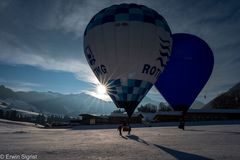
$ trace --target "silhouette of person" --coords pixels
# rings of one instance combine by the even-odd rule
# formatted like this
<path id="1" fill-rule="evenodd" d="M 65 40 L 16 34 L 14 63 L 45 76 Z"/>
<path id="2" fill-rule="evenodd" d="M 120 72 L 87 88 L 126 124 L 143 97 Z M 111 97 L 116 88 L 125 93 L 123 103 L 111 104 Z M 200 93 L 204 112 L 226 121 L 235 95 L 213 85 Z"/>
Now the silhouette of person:
<path id="1" fill-rule="evenodd" d="M 184 130 L 185 128 L 185 124 L 184 120 L 180 120 L 180 122 L 178 128 Z"/>
<path id="2" fill-rule="evenodd" d="M 128 135 L 130 135 L 131 130 L 131 126 L 129 124 L 128 126 Z"/>
<path id="3" fill-rule="evenodd" d="M 119 135 L 122 136 L 122 125 L 119 125 L 118 127 Z"/>

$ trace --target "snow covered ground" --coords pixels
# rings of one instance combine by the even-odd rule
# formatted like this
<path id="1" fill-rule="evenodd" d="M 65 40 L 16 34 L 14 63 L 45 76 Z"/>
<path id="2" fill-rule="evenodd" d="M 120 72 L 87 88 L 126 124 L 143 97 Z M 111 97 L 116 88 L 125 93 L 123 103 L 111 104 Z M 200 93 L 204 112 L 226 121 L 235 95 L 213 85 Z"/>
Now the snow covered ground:
<path id="1" fill-rule="evenodd" d="M 45 129 L 37 128 L 31 125 L 23 125 L 1 122 L 0 120 L 0 159 L 30 159 L 46 160 L 50 159 L 54 160 L 61 159 L 67 160 L 68 159 L 78 160 L 98 159 L 129 160 L 133 159 L 140 160 L 150 160 L 154 159 L 161 160 L 205 160 L 209 159 L 224 160 L 222 159 L 236 160 L 240 160 L 240 122 L 230 125 L 213 125 L 191 126 L 187 126 L 185 131 L 180 130 L 173 126 L 134 128 L 132 130 L 132 134 L 128 137 L 125 132 L 123 137 L 119 136 L 116 129 L 94 129 L 88 130 L 77 127 L 72 129 Z"/>

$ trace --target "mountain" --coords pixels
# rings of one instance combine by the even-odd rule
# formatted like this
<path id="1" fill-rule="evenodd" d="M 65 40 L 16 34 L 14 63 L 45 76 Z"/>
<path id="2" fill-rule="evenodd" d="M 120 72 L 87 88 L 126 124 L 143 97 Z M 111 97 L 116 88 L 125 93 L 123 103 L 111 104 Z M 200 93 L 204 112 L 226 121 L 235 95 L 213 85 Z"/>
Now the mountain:
<path id="1" fill-rule="evenodd" d="M 6 86 L 1 85 L 0 88 L 0 98 L 2 99 L 6 99 L 10 97 L 15 98 L 17 98 L 15 92 L 14 93 L 11 89 L 4 87 Z"/>
<path id="2" fill-rule="evenodd" d="M 84 93 L 76 94 L 66 94 L 68 95 L 52 92 L 37 92 L 33 91 L 27 92 L 19 91 L 21 92 L 16 92 L 2 85 L 0 87 L 0 99 L 10 104 L 10 107 L 31 111 L 42 113 L 59 114 L 65 115 L 76 116 L 81 113 L 98 114 L 110 114 L 112 111 L 117 109 L 113 103 L 113 102 L 104 101 L 95 97 Z M 145 104 L 150 103 L 154 104 L 158 106 L 158 102 L 154 101 L 150 97 L 146 97 L 142 100 L 141 104 Z"/>
<path id="3" fill-rule="evenodd" d="M 196 100 L 195 100 L 191 106 L 190 109 L 202 109 L 203 108 L 205 104 L 203 102 Z"/>
<path id="4" fill-rule="evenodd" d="M 70 115 L 74 115 L 75 116 L 79 114 L 80 113 L 99 114 L 107 114 L 111 113 L 114 109 L 114 107 L 112 103 L 111 102 L 107 102 L 94 97 L 84 93 L 79 94 L 61 95 L 57 97 L 52 99 L 48 99 L 40 101 L 32 102 L 33 105 L 40 109 L 41 109 L 42 112 L 47 110 L 47 112 L 60 114 L 67 113 Z"/>
<path id="5" fill-rule="evenodd" d="M 219 109 L 240 109 L 240 82 L 234 86 L 226 92 L 221 94 L 215 98 L 203 107 L 205 108 L 203 109 L 212 109 L 210 108 Z"/>
<path id="6" fill-rule="evenodd" d="M 94 97 L 84 93 L 78 94 L 72 94 L 66 95 L 58 93 L 50 92 L 37 92 L 33 91 L 29 92 L 15 92 L 12 90 L 2 85 L 0 87 L 0 99 L 10 104 L 10 107 L 30 111 L 46 113 L 55 114 L 61 114 L 75 116 L 81 113 L 102 114 L 108 114 L 112 112 L 115 108 L 112 102 L 107 102 Z"/>

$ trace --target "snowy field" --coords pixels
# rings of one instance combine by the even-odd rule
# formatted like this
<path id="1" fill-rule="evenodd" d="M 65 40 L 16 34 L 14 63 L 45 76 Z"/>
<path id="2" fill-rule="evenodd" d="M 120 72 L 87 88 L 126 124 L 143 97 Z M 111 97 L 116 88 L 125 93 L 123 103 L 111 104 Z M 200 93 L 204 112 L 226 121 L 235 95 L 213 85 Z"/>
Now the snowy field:
<path id="1" fill-rule="evenodd" d="M 46 160 L 50 159 L 55 160 L 66 159 L 78 160 L 98 159 L 125 160 L 156 160 L 205 160 L 210 159 L 223 160 L 227 159 L 232 160 L 240 160 L 240 123 L 220 125 L 187 126 L 185 131 L 180 130 L 173 126 L 134 128 L 132 130 L 132 134 L 128 137 L 125 132 L 123 137 L 119 136 L 116 129 L 91 129 L 89 130 L 76 128 L 70 129 L 43 129 L 28 125 L 24 125 L 12 124 L 0 121 L 0 159 L 31 159 Z"/>

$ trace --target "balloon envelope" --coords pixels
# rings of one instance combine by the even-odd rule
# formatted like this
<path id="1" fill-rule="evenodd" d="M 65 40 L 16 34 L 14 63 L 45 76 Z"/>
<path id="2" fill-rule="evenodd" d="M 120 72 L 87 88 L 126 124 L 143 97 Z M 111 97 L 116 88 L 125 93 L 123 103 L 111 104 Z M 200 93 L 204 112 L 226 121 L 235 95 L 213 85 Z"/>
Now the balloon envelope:
<path id="1" fill-rule="evenodd" d="M 155 11 L 143 5 L 129 4 L 120 4 L 111 6 L 102 10 L 93 17 L 87 26 L 84 35 L 84 47 L 85 55 L 91 68 L 98 79 L 102 84 L 107 86 L 108 93 L 118 108 L 125 108 L 129 116 L 131 116 L 136 107 L 155 82 L 163 70 L 170 54 L 172 41 L 171 37 L 171 33 L 168 25 L 164 18 Z"/>
<path id="2" fill-rule="evenodd" d="M 204 86 L 208 80 L 211 74 L 213 69 L 214 59 L 212 51 L 206 42 L 196 36 L 182 33 L 172 35 L 173 40 L 172 53 L 169 59 L 169 61 L 163 72 L 157 81 L 155 85 L 156 87 L 162 95 L 171 106 L 174 110 L 183 111 L 187 111 Z"/>

